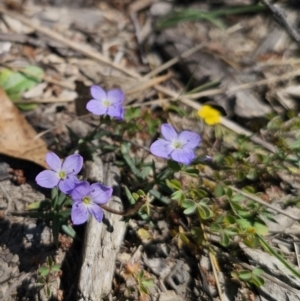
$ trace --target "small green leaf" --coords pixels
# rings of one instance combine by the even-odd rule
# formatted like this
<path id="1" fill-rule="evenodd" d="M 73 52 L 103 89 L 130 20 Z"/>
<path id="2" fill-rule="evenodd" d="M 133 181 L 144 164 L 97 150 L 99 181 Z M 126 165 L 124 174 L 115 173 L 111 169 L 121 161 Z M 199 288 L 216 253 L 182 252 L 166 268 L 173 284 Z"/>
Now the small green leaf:
<path id="1" fill-rule="evenodd" d="M 249 193 L 254 194 L 255 194 L 255 189 L 251 186 L 245 186 L 245 188 L 244 186 L 242 190 Z"/>
<path id="2" fill-rule="evenodd" d="M 60 264 L 56 264 L 52 266 L 51 270 L 55 272 L 56 272 L 60 271 L 61 267 L 61 265 Z"/>
<path id="3" fill-rule="evenodd" d="M 131 205 L 135 204 L 136 202 L 136 200 L 135 200 L 127 186 L 125 186 L 125 193 L 128 200 Z"/>
<path id="4" fill-rule="evenodd" d="M 220 197 L 224 195 L 225 191 L 224 193 L 224 189 L 222 185 L 218 184 L 218 186 L 217 184 L 214 190 L 214 194 L 216 197 Z"/>
<path id="5" fill-rule="evenodd" d="M 222 228 L 220 224 L 214 223 L 209 226 L 211 227 L 209 227 L 212 232 L 218 232 L 222 231 Z"/>
<path id="6" fill-rule="evenodd" d="M 263 286 L 265 282 L 263 278 L 259 276 L 255 275 L 253 275 L 251 281 L 252 283 L 258 287 L 259 287 Z"/>
<path id="7" fill-rule="evenodd" d="M 227 247 L 229 245 L 230 241 L 229 235 L 224 231 L 221 231 L 220 234 L 220 244 L 225 247 Z"/>
<path id="8" fill-rule="evenodd" d="M 251 272 L 247 270 L 244 270 L 239 272 L 239 277 L 241 280 L 248 281 L 252 278 L 252 276 Z"/>
<path id="9" fill-rule="evenodd" d="M 231 199 L 233 194 L 233 192 L 231 188 L 229 186 L 226 190 L 226 194 L 229 199 Z"/>
<path id="10" fill-rule="evenodd" d="M 167 163 L 168 167 L 173 171 L 177 172 L 181 170 L 181 166 L 179 165 L 180 164 L 172 160 L 168 160 Z"/>
<path id="11" fill-rule="evenodd" d="M 182 207 L 185 208 L 193 207 L 195 204 L 196 203 L 192 200 L 190 199 L 186 199 L 182 201 L 181 204 Z"/>
<path id="12" fill-rule="evenodd" d="M 194 168 L 189 168 L 185 170 L 185 173 L 189 174 L 190 176 L 197 177 L 199 176 L 199 170 Z"/>
<path id="13" fill-rule="evenodd" d="M 175 179 L 169 180 L 170 179 L 166 179 L 166 183 L 168 187 L 172 189 L 177 190 L 181 189 L 181 185 L 179 181 Z"/>
<path id="14" fill-rule="evenodd" d="M 243 229 L 247 229 L 252 227 L 251 223 L 248 221 L 244 219 L 238 219 L 236 220 L 238 225 Z"/>
<path id="15" fill-rule="evenodd" d="M 213 216 L 213 213 L 212 212 L 207 206 L 203 205 L 198 205 L 198 213 L 203 220 L 204 218 L 204 220 L 209 218 Z"/>
<path id="16" fill-rule="evenodd" d="M 197 209 L 197 206 L 194 202 L 193 205 L 184 210 L 183 212 L 185 215 L 189 215 L 194 213 Z"/>
<path id="17" fill-rule="evenodd" d="M 154 287 L 155 287 L 155 285 L 152 279 L 148 279 L 146 280 L 142 280 L 141 284 L 142 283 L 145 287 L 151 287 L 149 288 Z"/>
<path id="18" fill-rule="evenodd" d="M 256 268 L 252 271 L 253 276 L 254 275 L 259 276 L 263 274 L 264 272 L 262 269 Z"/>
<path id="19" fill-rule="evenodd" d="M 51 295 L 50 287 L 48 286 L 45 287 L 46 293 L 46 295 L 49 299 Z"/>
<path id="20" fill-rule="evenodd" d="M 141 172 L 141 177 L 144 179 L 146 179 L 152 169 L 150 166 L 147 166 L 143 168 Z"/>
<path id="21" fill-rule="evenodd" d="M 188 243 L 190 242 L 187 236 L 183 233 L 179 233 L 180 240 L 184 243 L 186 244 L 190 244 Z"/>
<path id="22" fill-rule="evenodd" d="M 171 196 L 171 199 L 174 200 L 180 200 L 182 199 L 184 195 L 182 190 L 177 190 L 179 191 L 175 191 Z"/>
<path id="23" fill-rule="evenodd" d="M 267 226 L 265 224 L 257 222 L 255 222 L 253 227 L 255 228 L 257 234 L 262 235 L 263 235 L 263 236 L 268 234 L 269 230 Z"/>
<path id="24" fill-rule="evenodd" d="M 245 198 L 243 195 L 239 194 L 236 195 L 231 198 L 231 201 L 236 202 L 240 202 L 244 200 Z"/>
<path id="25" fill-rule="evenodd" d="M 62 225 L 62 231 L 67 235 L 74 239 L 78 238 L 77 237 L 77 235 L 74 229 L 69 225 Z"/>
<path id="26" fill-rule="evenodd" d="M 51 206 L 51 202 L 48 200 L 42 200 L 44 201 L 39 201 L 31 203 L 28 205 L 27 206 L 27 210 L 42 210 L 49 209 Z"/>
<path id="27" fill-rule="evenodd" d="M 57 248 L 58 246 L 58 240 L 60 225 L 60 218 L 58 214 L 55 214 L 53 218 L 52 225 L 52 231 L 54 243 L 56 246 Z"/>
<path id="28" fill-rule="evenodd" d="M 40 276 L 45 277 L 49 274 L 50 270 L 48 267 L 42 267 L 38 269 L 38 274 L 39 272 Z"/>
<path id="29" fill-rule="evenodd" d="M 236 177 L 238 181 L 240 181 L 244 180 L 245 176 L 244 172 L 240 170 L 239 169 L 236 173 Z"/>

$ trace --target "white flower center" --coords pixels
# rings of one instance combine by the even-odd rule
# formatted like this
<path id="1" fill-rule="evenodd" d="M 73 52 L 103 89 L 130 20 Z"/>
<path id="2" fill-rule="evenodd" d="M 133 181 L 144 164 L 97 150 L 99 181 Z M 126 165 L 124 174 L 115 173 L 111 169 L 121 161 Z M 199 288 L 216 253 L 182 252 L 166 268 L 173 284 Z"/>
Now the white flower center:
<path id="1" fill-rule="evenodd" d="M 62 171 L 58 172 L 58 175 L 60 179 L 65 179 L 66 177 L 66 172 L 61 170 Z"/>
<path id="2" fill-rule="evenodd" d="M 111 102 L 107 99 L 103 101 L 103 105 L 106 107 L 109 107 L 111 104 Z"/>
<path id="3" fill-rule="evenodd" d="M 181 149 L 183 145 L 181 141 L 177 140 L 174 140 L 171 145 L 173 145 L 171 146 L 175 149 Z"/>

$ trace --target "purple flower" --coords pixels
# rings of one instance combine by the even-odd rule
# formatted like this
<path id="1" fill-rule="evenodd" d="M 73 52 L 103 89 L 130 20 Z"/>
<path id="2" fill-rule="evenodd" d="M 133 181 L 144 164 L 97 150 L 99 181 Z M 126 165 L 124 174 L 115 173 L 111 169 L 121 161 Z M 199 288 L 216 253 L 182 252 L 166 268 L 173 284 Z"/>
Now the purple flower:
<path id="1" fill-rule="evenodd" d="M 86 106 L 87 110 L 96 115 L 102 115 L 106 114 L 112 117 L 119 119 L 123 119 L 123 115 L 124 111 L 123 104 L 125 96 L 123 92 L 119 89 L 112 89 L 107 92 L 98 86 L 94 85 L 91 88 L 91 94 L 93 99 L 88 102 Z"/>
<path id="2" fill-rule="evenodd" d="M 74 225 L 85 223 L 88 219 L 89 213 L 95 217 L 98 222 L 101 222 L 103 218 L 103 211 L 99 205 L 107 203 L 112 195 L 113 189 L 104 185 L 97 183 L 91 185 L 86 181 L 79 183 L 71 192 L 71 196 L 74 202 L 72 207 L 71 216 Z"/>
<path id="3" fill-rule="evenodd" d="M 58 156 L 54 152 L 49 152 L 46 156 L 46 161 L 51 170 L 47 170 L 43 171 L 37 175 L 36 180 L 37 184 L 43 187 L 48 188 L 53 188 L 57 185 L 61 191 L 66 194 L 70 193 L 70 192 L 76 185 L 79 181 L 76 176 L 82 168 L 83 164 L 83 158 L 79 154 L 75 154 L 68 156 L 62 163 Z"/>
<path id="4" fill-rule="evenodd" d="M 167 124 L 162 124 L 161 128 L 161 132 L 164 139 L 159 139 L 150 146 L 150 150 L 152 154 L 163 158 L 170 159 L 170 158 L 177 162 L 189 165 L 195 157 L 194 150 L 197 146 L 201 140 L 201 136 L 196 133 L 189 131 L 183 131 L 178 135 L 176 131 L 171 125 Z"/>

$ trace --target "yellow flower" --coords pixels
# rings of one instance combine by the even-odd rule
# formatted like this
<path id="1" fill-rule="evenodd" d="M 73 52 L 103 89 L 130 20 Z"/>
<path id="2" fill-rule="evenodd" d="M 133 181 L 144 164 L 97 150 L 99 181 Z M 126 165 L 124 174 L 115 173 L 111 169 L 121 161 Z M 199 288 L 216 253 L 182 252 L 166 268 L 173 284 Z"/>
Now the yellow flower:
<path id="1" fill-rule="evenodd" d="M 207 125 L 212 125 L 220 123 L 221 119 L 221 112 L 208 105 L 203 105 L 197 112 L 199 117 L 204 119 L 205 123 L 209 124 Z"/>

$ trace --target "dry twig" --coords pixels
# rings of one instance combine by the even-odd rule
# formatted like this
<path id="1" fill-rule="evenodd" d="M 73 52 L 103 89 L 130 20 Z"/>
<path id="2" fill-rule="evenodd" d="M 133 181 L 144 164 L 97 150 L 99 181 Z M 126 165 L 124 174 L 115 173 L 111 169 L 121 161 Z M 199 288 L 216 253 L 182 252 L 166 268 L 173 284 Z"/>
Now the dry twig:
<path id="1" fill-rule="evenodd" d="M 286 30 L 291 37 L 299 44 L 300 44 L 300 34 L 288 23 L 285 15 L 282 10 L 278 7 L 274 5 L 267 0 L 261 0 L 262 3 L 268 7 L 268 8 L 279 21 L 281 24 Z"/>

